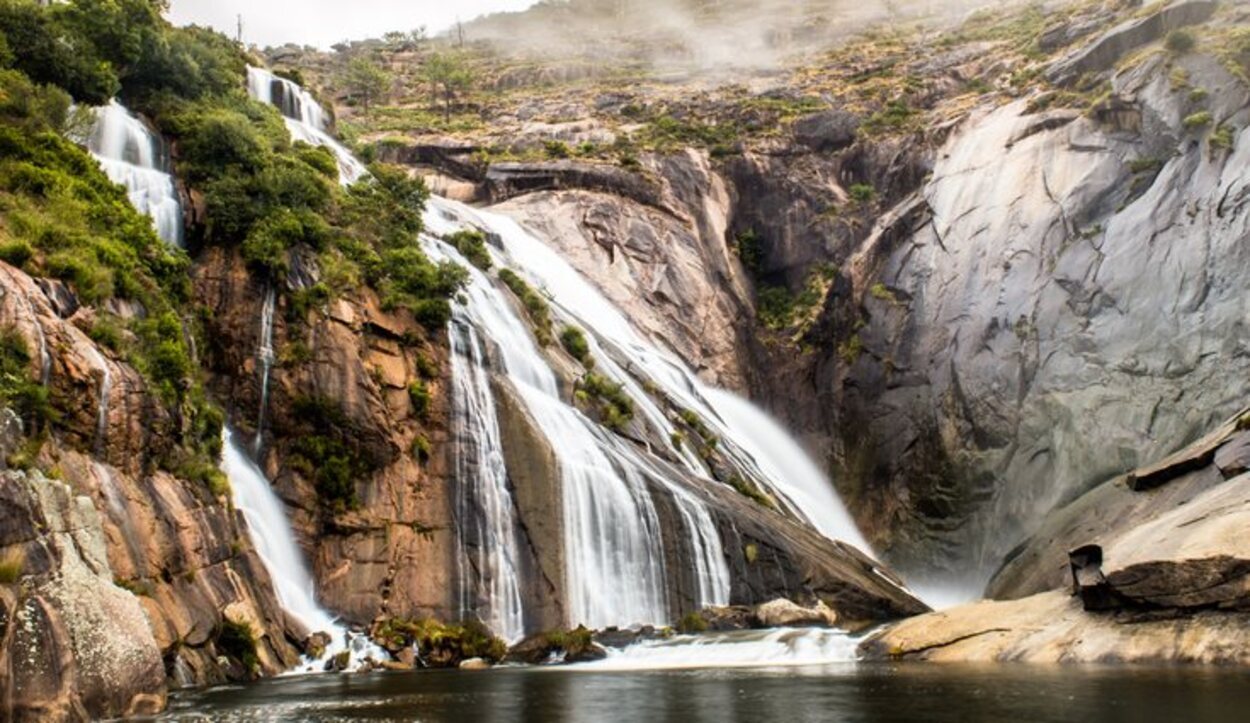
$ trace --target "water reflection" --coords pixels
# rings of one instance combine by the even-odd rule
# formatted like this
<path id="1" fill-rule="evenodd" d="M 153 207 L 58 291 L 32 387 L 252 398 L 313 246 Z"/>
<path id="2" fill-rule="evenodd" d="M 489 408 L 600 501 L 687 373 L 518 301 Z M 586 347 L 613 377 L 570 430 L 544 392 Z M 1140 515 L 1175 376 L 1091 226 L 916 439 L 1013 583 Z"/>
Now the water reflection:
<path id="1" fill-rule="evenodd" d="M 179 695 L 166 718 L 173 720 L 254 721 L 399 721 L 511 723 L 581 723 L 586 720 L 631 723 L 727 723 L 833 721 L 843 722 L 982 721 L 1046 722 L 1241 721 L 1250 705 L 1250 674 L 1239 671 L 1180 669 L 1142 669 L 1101 667 L 861 665 L 765 670 L 717 670 L 598 673 L 551 669 L 502 669 L 484 673 L 438 672 L 290 678 L 267 681 L 255 685 Z"/>

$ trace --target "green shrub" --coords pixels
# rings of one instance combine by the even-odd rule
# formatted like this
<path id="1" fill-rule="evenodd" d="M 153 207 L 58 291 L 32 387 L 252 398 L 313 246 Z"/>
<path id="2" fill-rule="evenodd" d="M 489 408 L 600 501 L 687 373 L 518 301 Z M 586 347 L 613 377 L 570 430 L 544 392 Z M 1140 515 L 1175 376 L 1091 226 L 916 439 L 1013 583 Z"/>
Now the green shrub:
<path id="1" fill-rule="evenodd" d="M 593 361 L 591 357 L 589 344 L 583 332 L 579 328 L 572 326 L 564 326 L 560 336 L 560 341 L 565 350 L 575 359 L 588 368 L 593 367 Z"/>
<path id="2" fill-rule="evenodd" d="M 357 481 L 369 479 L 382 463 L 373 458 L 361 444 L 361 440 L 335 401 L 327 398 L 303 396 L 296 399 L 293 406 L 293 417 L 299 421 L 299 426 L 291 432 L 294 441 L 289 462 L 293 468 L 312 480 L 321 503 L 333 511 L 338 512 L 359 508 L 359 500 L 356 493 Z"/>
<path id="3" fill-rule="evenodd" d="M 463 229 L 449 236 L 445 240 L 455 248 L 472 264 L 483 271 L 489 270 L 492 265 L 491 257 L 487 248 L 485 234 L 478 230 Z"/>
<path id="4" fill-rule="evenodd" d="M 27 263 L 36 255 L 34 249 L 26 240 L 11 240 L 0 243 L 0 260 L 18 268 L 24 268 Z"/>
<path id="5" fill-rule="evenodd" d="M 1165 42 L 1165 46 L 1168 51 L 1176 54 L 1181 55 L 1191 52 L 1196 47 L 1196 40 L 1193 34 L 1186 30 L 1182 29 L 1178 29 L 1170 32 L 1166 37 Z"/>
<path id="6" fill-rule="evenodd" d="M 1201 111 L 1190 115 L 1183 120 L 1183 127 L 1189 130 L 1193 130 L 1209 126 L 1213 121 L 1213 115 L 1208 111 Z"/>
<path id="7" fill-rule="evenodd" d="M 872 186 L 868 184 L 854 184 L 848 190 L 850 197 L 859 204 L 866 204 L 872 202 L 876 197 L 876 189 Z"/>
<path id="8" fill-rule="evenodd" d="M 414 380 L 408 384 L 408 394 L 414 413 L 418 418 L 425 419 L 429 413 L 432 401 L 432 395 L 427 385 L 422 380 Z"/>
<path id="9" fill-rule="evenodd" d="M 1235 140 L 1235 132 L 1233 128 L 1225 124 L 1221 124 L 1211 134 L 1208 141 L 1210 149 L 1215 150 L 1227 150 L 1232 148 Z"/>
<path id="10" fill-rule="evenodd" d="M 57 416 L 50 403 L 48 389 L 36 378 L 32 378 L 32 356 L 25 338 L 12 326 L 0 328 L 0 404 L 13 410 L 23 420 L 27 433 L 44 429 L 48 423 L 56 421 Z"/>
<path id="11" fill-rule="evenodd" d="M 870 287 L 870 293 L 873 298 L 891 303 L 897 303 L 897 298 L 893 292 L 882 282 L 877 282 Z"/>
<path id="12" fill-rule="evenodd" d="M 423 434 L 418 434 L 413 440 L 410 451 L 413 458 L 421 463 L 425 463 L 430 459 L 432 452 L 432 446 L 428 437 Z"/>
<path id="13" fill-rule="evenodd" d="M 794 298 L 786 288 L 778 286 L 764 286 L 757 292 L 757 315 L 763 325 L 767 328 L 775 330 L 781 330 L 791 325 L 794 315 Z"/>
<path id="14" fill-rule="evenodd" d="M 839 357 L 848 365 L 853 364 L 858 360 L 863 350 L 862 340 L 858 334 L 854 334 L 851 338 L 839 345 L 838 350 Z"/>
<path id="15" fill-rule="evenodd" d="M 738 257 L 744 268 L 755 277 L 762 271 L 764 262 L 764 250 L 761 240 L 753 229 L 749 229 L 735 236 L 735 241 L 732 248 Z"/>
<path id="16" fill-rule="evenodd" d="M 741 495 L 749 499 L 759 505 L 771 509 L 776 509 L 776 503 L 773 498 L 754 484 L 737 475 L 733 475 L 729 481 L 730 485 Z"/>
<path id="17" fill-rule="evenodd" d="M 691 611 L 682 617 L 677 626 L 678 631 L 684 634 L 696 634 L 706 632 L 709 627 L 705 618 L 698 612 Z"/>
<path id="18" fill-rule="evenodd" d="M 257 643 L 255 635 L 250 625 L 245 622 L 235 622 L 224 618 L 217 629 L 214 641 L 215 646 L 219 653 L 240 662 L 249 673 L 255 673 L 259 668 L 260 663 L 257 653 Z"/>
<path id="19" fill-rule="evenodd" d="M 566 159 L 571 157 L 572 151 L 564 141 L 552 140 L 544 142 L 544 150 L 548 158 L 555 159 Z"/>
<path id="20" fill-rule="evenodd" d="M 541 345 L 546 346 L 550 345 L 552 341 L 552 325 L 549 306 L 546 300 L 527 283 L 510 269 L 500 269 L 499 278 L 518 298 L 525 308 L 530 319 L 536 338 Z"/>
<path id="21" fill-rule="evenodd" d="M 632 420 L 634 413 L 634 403 L 625 392 L 623 385 L 614 383 L 605 377 L 589 371 L 577 384 L 575 394 L 579 400 L 591 407 L 602 424 L 610 429 L 619 431 Z"/>

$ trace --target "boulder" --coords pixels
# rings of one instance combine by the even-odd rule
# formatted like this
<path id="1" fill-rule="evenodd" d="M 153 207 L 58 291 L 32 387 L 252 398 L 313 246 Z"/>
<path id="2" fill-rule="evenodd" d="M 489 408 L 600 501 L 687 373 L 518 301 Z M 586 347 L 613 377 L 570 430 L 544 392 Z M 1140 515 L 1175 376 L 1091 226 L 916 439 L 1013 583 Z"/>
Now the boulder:
<path id="1" fill-rule="evenodd" d="M 849 111 L 838 109 L 834 109 L 806 116 L 795 122 L 793 130 L 796 142 L 814 151 L 823 152 L 837 151 L 852 145 L 855 141 L 860 124 L 859 118 Z"/>
<path id="2" fill-rule="evenodd" d="M 16 565 L 22 586 L 0 585 L 0 635 L 0 678 L 11 682 L 0 690 L 0 710 L 9 711 L 15 720 L 57 719 L 68 720 L 154 713 L 163 707 L 166 690 L 165 672 L 161 654 L 143 607 L 135 595 L 115 585 L 99 515 L 89 498 L 76 496 L 69 486 L 34 473 L 7 472 L 0 474 L 3 506 L 16 505 L 38 525 L 38 534 L 24 543 L 0 548 L 0 558 Z"/>
<path id="3" fill-rule="evenodd" d="M 1245 666 L 1250 663 L 1250 613 L 1199 612 L 1187 615 L 1153 615 L 1129 612 L 1092 614 L 1085 611 L 1079 599 L 1064 591 L 1053 591 L 1013 601 L 984 601 L 906 620 L 872 635 L 859 646 L 865 660 L 919 660 L 939 662 L 1120 663 L 1196 663 Z"/>
<path id="4" fill-rule="evenodd" d="M 490 663 L 484 659 L 474 657 L 476 658 L 469 658 L 461 661 L 457 667 L 461 670 L 476 671 L 483 670 L 487 670 L 492 667 Z"/>
<path id="5" fill-rule="evenodd" d="M 752 614 L 756 627 L 770 628 L 785 627 L 831 627 L 837 625 L 838 615 L 822 602 L 818 601 L 814 607 L 806 608 L 784 598 L 779 598 L 757 606 Z"/>

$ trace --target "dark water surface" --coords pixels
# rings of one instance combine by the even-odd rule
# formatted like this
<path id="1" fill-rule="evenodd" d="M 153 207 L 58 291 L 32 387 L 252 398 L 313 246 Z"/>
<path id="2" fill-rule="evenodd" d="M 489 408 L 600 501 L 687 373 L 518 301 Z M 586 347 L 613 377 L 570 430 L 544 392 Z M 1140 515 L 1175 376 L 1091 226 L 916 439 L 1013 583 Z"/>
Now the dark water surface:
<path id="1" fill-rule="evenodd" d="M 988 666 L 850 664 L 807 668 L 607 672 L 522 668 L 478 672 L 440 671 L 276 678 L 248 686 L 180 694 L 172 700 L 167 719 L 238 721 L 328 721 L 525 722 L 564 723 L 591 721 L 666 723 L 782 723 L 812 721 L 896 721 L 1119 722 L 1250 721 L 1250 672 L 1175 668 L 1052 667 L 1011 664 Z"/>

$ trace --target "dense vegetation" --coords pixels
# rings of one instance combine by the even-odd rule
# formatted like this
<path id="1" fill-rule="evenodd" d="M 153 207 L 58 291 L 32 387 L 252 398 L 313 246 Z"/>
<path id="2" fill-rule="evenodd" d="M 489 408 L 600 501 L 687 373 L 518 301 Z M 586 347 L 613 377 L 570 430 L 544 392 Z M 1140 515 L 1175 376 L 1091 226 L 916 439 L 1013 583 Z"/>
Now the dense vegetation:
<path id="1" fill-rule="evenodd" d="M 188 255 L 161 242 L 148 219 L 134 210 L 121 187 L 111 183 L 79 143 L 93 119 L 87 108 L 117 97 L 177 142 L 176 170 L 202 212 L 186 235 L 193 252 L 208 244 L 237 248 L 253 272 L 292 296 L 291 307 L 305 310 L 365 283 L 376 289 L 388 309 L 407 310 L 429 328 L 444 325 L 450 315 L 449 300 L 465 282 L 465 271 L 456 265 L 432 263 L 417 245 L 426 188 L 397 170 L 374 165 L 370 179 L 346 189 L 339 184 L 336 160 L 327 150 L 292 141 L 277 110 L 247 98 L 244 81 L 248 59 L 233 41 L 203 28 L 173 28 L 162 17 L 165 0 L 75 0 L 43 7 L 32 0 L 0 0 L 0 258 L 34 275 L 64 280 L 81 302 L 97 307 L 92 338 L 135 366 L 180 421 L 181 451 L 159 463 L 172 471 L 216 485 L 222 413 L 207 402 L 188 340 L 198 327 L 191 300 Z M 16 343 L 5 343 L 1 397 L 30 421 L 55 419 L 56 415 L 23 381 L 30 354 Z M 302 451 L 318 468 L 318 486 L 340 505 L 353 502 L 342 480 L 362 466 L 330 440 Z M 314 289 L 287 289 L 292 253 L 314 254 L 321 273 Z M 116 318 L 105 310 L 105 301 L 121 299 L 140 312 Z"/>

